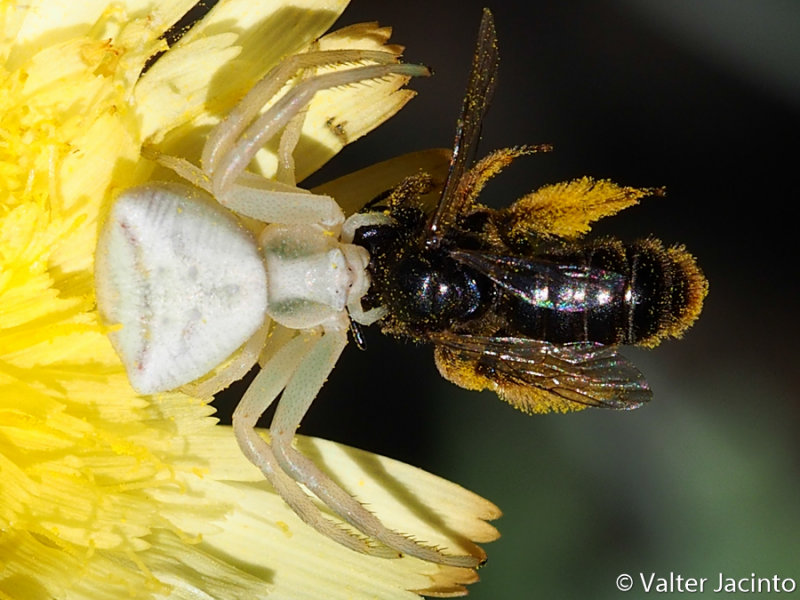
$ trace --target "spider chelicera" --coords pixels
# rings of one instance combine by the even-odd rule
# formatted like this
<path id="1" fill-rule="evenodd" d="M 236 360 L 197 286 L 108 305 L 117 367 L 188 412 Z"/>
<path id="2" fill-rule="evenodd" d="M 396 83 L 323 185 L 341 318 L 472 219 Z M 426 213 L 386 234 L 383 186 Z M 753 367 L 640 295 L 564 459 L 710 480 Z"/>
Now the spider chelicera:
<path id="1" fill-rule="evenodd" d="M 335 199 L 295 187 L 292 156 L 308 105 L 317 91 L 393 75 L 428 76 L 426 67 L 398 63 L 395 54 L 378 50 L 311 51 L 288 57 L 265 76 L 210 133 L 202 151 L 201 169 L 181 158 L 157 154 L 154 160 L 178 173 L 187 183 L 151 183 L 126 190 L 115 200 L 101 230 L 96 256 L 97 302 L 104 321 L 122 326 L 108 333 L 136 391 L 149 394 L 180 388 L 205 397 L 236 381 L 259 360 L 263 366 L 233 413 L 233 428 L 240 447 L 302 520 L 344 546 L 372 555 L 392 558 L 405 553 L 432 562 L 471 568 L 479 561 L 473 556 L 451 556 L 390 529 L 291 445 L 296 430 L 345 346 L 351 321 L 367 325 L 382 317 L 381 309 L 363 310 L 360 300 L 369 287 L 367 250 L 351 243 L 356 228 L 388 219 L 380 213 L 356 214 L 347 219 Z M 259 149 L 279 135 L 279 169 L 276 181 L 245 171 Z M 255 430 L 256 422 L 282 391 L 266 442 Z M 357 531 L 345 529 L 326 517 L 301 485 Z M 262 112 L 291 79 L 308 69 L 313 71 Z M 238 217 L 253 218 L 263 225 L 257 239 Z M 360 65 L 317 75 L 313 68 L 346 64 Z M 196 382 L 224 363 L 214 375 Z"/>

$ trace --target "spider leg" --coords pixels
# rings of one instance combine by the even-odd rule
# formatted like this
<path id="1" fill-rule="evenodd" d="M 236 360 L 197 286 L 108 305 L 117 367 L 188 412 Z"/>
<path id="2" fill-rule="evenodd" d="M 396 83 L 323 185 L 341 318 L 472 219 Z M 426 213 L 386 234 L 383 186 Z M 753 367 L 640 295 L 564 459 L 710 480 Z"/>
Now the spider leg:
<path id="1" fill-rule="evenodd" d="M 290 184 L 266 179 L 260 175 L 244 172 L 232 186 L 225 197 L 216 197 L 220 204 L 239 214 L 265 222 L 291 225 L 296 224 L 318 223 L 329 228 L 334 228 L 343 223 L 345 218 L 340 207 L 332 197 L 313 193 Z M 184 159 L 160 153 L 153 149 L 148 149 L 147 157 L 168 168 L 197 187 L 212 194 L 211 183 L 208 175 Z M 290 131 L 291 122 L 285 133 Z"/>
<path id="2" fill-rule="evenodd" d="M 301 138 L 302 130 L 305 119 L 309 107 L 307 104 L 306 107 L 296 114 L 289 122 L 281 135 L 278 150 L 278 162 L 277 171 L 275 177 L 277 181 L 292 185 L 296 184 L 294 151 Z"/>
<path id="3" fill-rule="evenodd" d="M 243 378 L 256 363 L 263 348 L 273 323 L 268 317 L 262 326 L 242 347 L 227 366 L 217 371 L 213 376 L 181 386 L 181 391 L 194 397 L 203 398 L 210 397 Z"/>
<path id="4" fill-rule="evenodd" d="M 312 51 L 290 57 L 271 70 L 210 133 L 203 150 L 201 169 L 182 159 L 150 151 L 151 157 L 198 187 L 210 192 L 222 205 L 240 214 L 268 223 L 293 224 L 317 223 L 331 230 L 337 229 L 344 221 L 342 210 L 332 197 L 313 194 L 294 185 L 294 168 L 293 151 L 300 138 L 305 114 L 310 102 L 318 91 L 394 74 L 410 76 L 430 74 L 427 68 L 417 65 L 396 64 L 397 56 L 388 52 L 359 50 Z M 244 172 L 260 148 L 280 132 L 278 180 L 273 181 Z M 371 61 L 379 64 L 359 67 L 310 77 L 300 82 L 258 117 L 259 112 L 300 69 L 360 61 Z"/>
<path id="5" fill-rule="evenodd" d="M 216 198 L 222 205 L 239 214 L 265 222 L 291 225 L 296 224 L 318 223 L 326 227 L 333 228 L 344 222 L 344 213 L 332 197 L 319 194 L 315 194 L 291 184 L 267 179 L 254 173 L 243 172 L 230 189 L 227 196 Z M 147 158 L 171 170 L 197 187 L 213 194 L 210 177 L 199 168 L 184 159 L 160 153 L 153 148 L 147 147 L 143 154 Z M 291 135 L 293 123 L 290 123 L 283 135 Z"/>
<path id="6" fill-rule="evenodd" d="M 259 367 L 263 369 L 281 348 L 287 344 L 292 339 L 296 337 L 300 334 L 300 330 L 285 327 L 275 322 L 274 325 L 270 330 L 265 343 L 258 358 Z"/>
<path id="7" fill-rule="evenodd" d="M 309 52 L 290 56 L 274 67 L 260 80 L 250 90 L 225 118 L 211 131 L 203 149 L 201 163 L 207 172 L 214 172 L 221 158 L 231 153 L 236 140 L 269 100 L 275 96 L 292 78 L 299 70 L 313 67 L 367 61 L 383 64 L 398 62 L 396 56 L 390 52 L 358 50 L 330 50 Z"/>
<path id="8" fill-rule="evenodd" d="M 335 513 L 362 533 L 397 551 L 431 562 L 461 567 L 475 567 L 479 562 L 472 556 L 449 556 L 434 548 L 423 545 L 401 534 L 389 529 L 373 514 L 323 472 L 309 459 L 293 448 L 291 444 L 295 432 L 301 421 L 333 367 L 347 341 L 346 329 L 328 330 L 303 359 L 292 375 L 278 405 L 270 429 L 272 452 L 280 468 L 294 480 L 304 485 Z"/>
<path id="9" fill-rule="evenodd" d="M 329 196 L 312 194 L 306 190 L 268 179 L 252 174 L 244 173 L 237 182 L 231 185 L 225 196 L 215 196 L 222 205 L 237 213 L 263 222 L 290 225 L 301 225 L 316 223 L 328 228 L 336 228 L 344 222 L 345 218 L 341 209 L 334 199 Z"/>
<path id="10" fill-rule="evenodd" d="M 149 145 L 143 145 L 142 150 L 142 156 L 159 164 L 171 170 L 195 186 L 211 194 L 212 193 L 210 177 L 198 167 L 194 165 L 185 159 L 164 154 Z"/>
<path id="11" fill-rule="evenodd" d="M 359 552 L 385 558 L 397 558 L 399 553 L 384 546 L 373 545 L 369 541 L 342 528 L 324 516 L 317 506 L 295 481 L 282 471 L 275 458 L 270 445 L 254 430 L 257 420 L 276 398 L 300 363 L 316 343 L 299 336 L 291 339 L 279 350 L 258 374 L 239 403 L 233 415 L 233 428 L 238 444 L 247 458 L 258 467 L 276 491 L 303 521 L 324 535 L 345 546 Z"/>
<path id="12" fill-rule="evenodd" d="M 204 170 L 212 174 L 212 187 L 216 198 L 224 198 L 226 193 L 258 152 L 266 143 L 287 125 L 290 120 L 310 103 L 316 93 L 325 89 L 347 85 L 371 79 L 377 79 L 393 74 L 412 76 L 420 76 L 429 74 L 428 69 L 419 65 L 403 64 L 381 64 L 354 68 L 320 75 L 303 81 L 290 90 L 250 124 L 233 143 L 233 139 L 224 153 L 214 152 L 213 163 L 208 165 L 204 162 Z M 207 144 L 216 142 L 211 135 Z"/>

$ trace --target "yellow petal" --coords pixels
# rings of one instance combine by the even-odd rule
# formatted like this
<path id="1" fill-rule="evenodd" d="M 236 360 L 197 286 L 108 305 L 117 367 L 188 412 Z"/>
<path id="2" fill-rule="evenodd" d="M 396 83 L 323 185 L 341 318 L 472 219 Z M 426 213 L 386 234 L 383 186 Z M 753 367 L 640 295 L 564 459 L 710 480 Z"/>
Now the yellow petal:
<path id="1" fill-rule="evenodd" d="M 316 187 L 312 192 L 334 197 L 347 215 L 355 213 L 382 193 L 395 187 L 409 176 L 424 173 L 430 175 L 435 188 L 431 192 L 437 199 L 446 178 L 452 153 L 450 149 L 430 149 L 407 154 L 374 164 Z"/>
<path id="2" fill-rule="evenodd" d="M 408 598 L 407 590 L 437 589 L 440 595 L 463 592 L 463 585 L 476 580 L 474 570 L 436 565 L 408 557 L 393 560 L 363 556 L 319 535 L 298 518 L 279 497 L 255 493 L 268 487 L 258 469 L 240 460 L 240 452 L 221 426 L 201 437 L 194 436 L 191 443 L 207 456 L 210 479 L 222 481 L 229 479 L 250 483 L 216 487 L 215 497 L 234 506 L 217 532 L 204 535 L 202 546 L 210 545 L 236 562 L 246 564 L 262 553 L 269 553 L 271 548 L 281 547 L 281 555 L 273 555 L 269 562 L 275 571 L 275 584 L 294 598 L 315 598 L 323 588 L 327 599 L 350 598 L 358 594 L 358 589 L 368 585 L 381 598 Z M 500 511 L 493 504 L 453 483 L 397 461 L 323 440 L 297 436 L 297 446 L 393 529 L 429 542 L 456 554 L 469 554 L 484 559 L 483 551 L 473 542 L 486 542 L 498 538 L 497 530 L 486 522 L 500 517 Z M 337 565 L 333 572 L 326 569 L 326 564 Z"/>
<path id="3" fill-rule="evenodd" d="M 369 81 L 342 88 L 321 91 L 316 96 L 309 109 L 303 129 L 303 137 L 297 149 L 298 159 L 296 163 L 297 176 L 299 181 L 318 169 L 346 145 L 372 130 L 399 111 L 417 93 L 401 87 L 408 81 L 407 77 L 391 76 L 378 81 Z M 383 50 L 399 55 L 403 48 L 399 46 L 387 45 L 392 28 L 380 27 L 375 23 L 365 23 L 351 26 L 324 36 L 319 42 L 319 49 L 354 49 Z"/>
<path id="4" fill-rule="evenodd" d="M 160 36 L 195 4 L 195 0 L 172 0 L 168 2 L 156 2 L 152 0 L 128 0 L 123 4 L 115 5 L 107 0 L 33 0 L 23 3 L 7 3 L 16 5 L 8 8 L 4 2 L 3 10 L 8 12 L 12 17 L 6 28 L 6 40 L 15 39 L 7 54 L 6 69 L 16 69 L 22 61 L 47 47 L 86 36 L 91 36 L 98 40 L 109 38 L 109 30 L 97 29 L 99 23 L 107 24 L 113 21 L 112 13 L 117 12 L 124 15 L 129 20 L 146 17 L 150 23 L 154 39 Z"/>
<path id="5" fill-rule="evenodd" d="M 253 85 L 284 57 L 299 52 L 320 35 L 333 23 L 347 4 L 344 0 L 322 2 L 311 0 L 296 0 L 292 2 L 237 0 L 221 1 L 146 73 L 137 87 L 137 103 L 144 120 L 142 128 L 144 138 L 158 144 L 165 133 L 195 119 L 191 132 L 166 146 L 170 152 L 194 160 L 206 132 L 201 126 L 217 123 Z M 189 148 L 195 148 L 194 152 L 182 153 Z"/>
<path id="6" fill-rule="evenodd" d="M 340 547 L 303 525 L 242 455 L 228 429 L 217 427 L 208 404 L 176 392 L 145 398 L 134 393 L 100 323 L 94 302 L 92 272 L 97 225 L 115 190 L 141 180 L 150 171 L 139 158 L 144 126 L 155 140 L 223 113 L 200 102 L 197 115 L 190 97 L 179 113 L 166 100 L 190 91 L 206 99 L 219 79 L 181 73 L 177 66 L 189 64 L 190 51 L 139 77 L 148 58 L 166 45 L 158 37 L 185 12 L 188 2 L 75 2 L 36 1 L 1 4 L 2 56 L 8 58 L 0 71 L 0 109 L 3 115 L 3 143 L 0 147 L 0 465 L 0 598 L 218 598 L 299 597 L 410 598 L 409 589 L 434 589 L 439 593 L 457 593 L 476 576 L 472 570 L 445 568 L 408 558 L 392 561 L 369 558 Z M 328 467 L 358 497 L 371 504 L 391 526 L 457 551 L 481 555 L 474 542 L 492 539 L 497 533 L 483 521 L 498 514 L 492 505 L 458 487 L 398 463 L 324 443 L 301 441 L 301 448 Z M 264 14 L 296 14 L 302 23 L 330 21 L 343 2 L 319 3 L 316 18 L 301 15 L 313 5 L 226 0 L 178 45 L 196 51 L 195 58 L 220 62 L 219 77 L 247 63 L 258 69 L 258 53 L 269 43 L 262 26 L 273 21 Z M 297 44 L 304 47 L 321 32 L 308 30 Z M 416 499 L 410 511 L 400 491 Z M 200 128 L 186 139 L 203 140 Z M 243 539 L 252 540 L 251 550 L 242 547 Z"/>
<path id="7" fill-rule="evenodd" d="M 206 134 L 266 72 L 289 54 L 307 50 L 321 31 L 318 27 L 329 25 L 337 15 L 331 10 L 313 11 L 292 6 L 282 8 L 271 19 L 283 23 L 281 32 L 293 32 L 293 37 L 281 35 L 269 46 L 257 45 L 261 54 L 239 53 L 243 38 L 250 39 L 253 33 L 245 29 L 235 39 L 228 30 L 213 26 L 192 30 L 147 72 L 137 86 L 137 103 L 143 116 L 143 132 L 163 153 L 184 157 L 197 165 Z M 311 103 L 295 154 L 297 180 L 301 180 L 319 168 L 346 145 L 370 131 L 392 116 L 416 94 L 402 87 L 409 79 L 401 76 L 389 76 L 377 81 L 370 81 L 318 92 Z M 402 47 L 387 44 L 391 31 L 372 22 L 348 27 L 324 36 L 314 43 L 319 50 L 342 49 L 382 50 L 398 55 Z M 277 168 L 276 141 L 257 154 L 253 167 L 267 178 L 274 177 Z M 154 133 L 158 129 L 170 132 L 163 137 Z M 230 77 L 228 72 L 235 72 L 237 77 Z"/>

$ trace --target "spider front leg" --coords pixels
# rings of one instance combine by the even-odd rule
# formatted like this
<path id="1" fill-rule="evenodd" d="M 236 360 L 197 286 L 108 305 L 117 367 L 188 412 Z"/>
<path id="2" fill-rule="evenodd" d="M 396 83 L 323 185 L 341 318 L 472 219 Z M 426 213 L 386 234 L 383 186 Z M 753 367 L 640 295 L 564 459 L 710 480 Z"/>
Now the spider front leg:
<path id="1" fill-rule="evenodd" d="M 402 554 L 406 554 L 431 562 L 460 567 L 475 567 L 479 562 L 472 556 L 449 556 L 434 548 L 425 546 L 401 534 L 389 529 L 374 515 L 291 445 L 296 429 L 333 368 L 347 341 L 347 329 L 329 328 L 298 364 L 287 384 L 270 427 L 271 449 L 269 453 L 270 469 L 274 470 L 276 461 L 280 469 L 295 481 L 303 484 L 337 515 L 367 536 Z M 320 530 L 320 525 L 328 526 L 328 522 L 314 519 L 305 521 Z M 344 535 L 340 530 L 336 541 Z"/>
<path id="2" fill-rule="evenodd" d="M 236 142 L 244 130 L 254 119 L 265 105 L 301 70 L 331 65 L 369 61 L 380 64 L 397 63 L 397 56 L 389 52 L 371 50 L 329 50 L 327 51 L 313 51 L 289 56 L 272 69 L 254 85 L 244 97 L 222 121 L 211 131 L 203 150 L 201 161 L 204 169 L 210 173 L 214 172 L 223 157 L 230 154 Z"/>
<path id="3" fill-rule="evenodd" d="M 211 133 L 203 151 L 203 170 L 211 179 L 210 184 L 213 194 L 219 201 L 233 210 L 260 219 L 260 215 L 247 213 L 249 202 L 240 203 L 241 190 L 235 188 L 246 168 L 260 149 L 285 128 L 293 118 L 304 110 L 319 91 L 384 77 L 394 74 L 410 76 L 424 76 L 429 74 L 429 70 L 421 65 L 398 64 L 377 64 L 328 73 L 308 78 L 292 88 L 262 114 L 257 117 L 257 110 L 277 93 L 273 85 L 265 85 L 264 89 L 259 88 L 260 84 L 246 97 L 228 118 L 220 123 Z M 353 52 L 353 60 L 378 60 L 377 56 L 383 56 L 383 62 L 396 59 L 389 53 L 371 52 L 367 57 L 365 51 Z M 317 58 L 316 66 L 331 64 L 330 60 Z M 317 52 L 299 56 L 327 56 L 327 52 Z M 345 51 L 334 52 L 338 63 Z"/>
<path id="4" fill-rule="evenodd" d="M 291 225 L 301 225 L 311 223 L 316 223 L 330 229 L 335 229 L 344 222 L 344 215 L 338 204 L 332 197 L 310 192 L 289 184 L 267 179 L 254 173 L 242 172 L 237 182 L 230 184 L 225 196 L 215 196 L 218 202 L 237 213 L 267 223 L 277 223 Z M 147 147 L 144 152 L 145 156 L 170 169 L 197 187 L 213 195 L 210 179 L 204 171 L 182 158 L 163 154 L 152 148 Z"/>
<path id="5" fill-rule="evenodd" d="M 290 57 L 259 82 L 226 118 L 211 132 L 203 150 L 202 161 L 203 170 L 212 177 L 212 185 L 215 195 L 219 195 L 235 181 L 262 147 L 287 126 L 289 122 L 309 104 L 318 91 L 393 75 L 424 76 L 431 74 L 425 66 L 406 64 L 393 64 L 396 58 L 393 54 L 383 52 L 351 51 L 317 51 Z M 274 97 L 288 79 L 300 68 L 337 64 L 367 60 L 384 64 L 357 67 L 311 77 L 301 82 L 291 89 L 262 114 L 258 116 L 261 107 Z"/>
<path id="6" fill-rule="evenodd" d="M 203 150 L 200 168 L 181 158 L 162 155 L 150 150 L 150 156 L 194 185 L 211 193 L 218 202 L 237 213 L 268 223 L 298 224 L 315 223 L 334 231 L 344 222 L 344 215 L 335 200 L 329 196 L 315 195 L 294 185 L 295 181 L 274 181 L 245 171 L 259 150 L 277 135 L 282 135 L 279 151 L 280 179 L 293 178 L 292 153 L 299 138 L 303 120 L 302 115 L 318 91 L 385 77 L 389 75 L 426 76 L 430 74 L 427 68 L 419 65 L 397 64 L 397 56 L 388 52 L 360 50 L 311 51 L 289 57 L 268 73 L 210 133 Z M 308 77 L 289 90 L 260 115 L 261 110 L 302 69 L 363 61 L 378 63 Z"/>

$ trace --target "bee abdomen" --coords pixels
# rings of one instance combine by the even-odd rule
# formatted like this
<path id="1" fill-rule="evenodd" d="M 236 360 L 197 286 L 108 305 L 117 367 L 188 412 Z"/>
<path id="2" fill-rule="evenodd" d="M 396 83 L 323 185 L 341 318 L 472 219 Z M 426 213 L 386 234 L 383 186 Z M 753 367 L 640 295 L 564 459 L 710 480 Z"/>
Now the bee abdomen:
<path id="1" fill-rule="evenodd" d="M 664 247 L 660 240 L 648 239 L 626 246 L 630 269 L 632 297 L 626 300 L 626 307 L 630 315 L 629 337 L 622 343 L 631 343 L 651 347 L 657 345 L 664 338 L 678 338 L 699 316 L 708 285 L 693 256 L 687 252 L 683 246 Z"/>
<path id="2" fill-rule="evenodd" d="M 557 264 L 565 273 L 574 268 L 575 274 L 546 282 L 548 290 L 535 290 L 514 301 L 508 314 L 511 327 L 521 334 L 556 343 L 588 341 L 610 344 L 634 344 L 653 347 L 666 337 L 680 337 L 699 315 L 708 286 L 694 259 L 683 247 L 666 247 L 657 239 L 647 239 L 627 244 L 612 239 L 594 242 L 579 248 L 573 247 L 542 258 Z M 529 298 L 546 296 L 551 300 L 546 303 L 531 302 Z M 553 298 L 570 298 L 569 302 L 552 302 Z"/>
<path id="3" fill-rule="evenodd" d="M 622 274 L 627 282 L 622 297 L 611 303 L 608 311 L 590 309 L 586 312 L 588 340 L 604 343 L 636 344 L 644 346 L 655 346 L 666 337 L 679 337 L 694 321 L 700 313 L 707 288 L 707 282 L 697 266 L 694 258 L 682 246 L 666 247 L 657 239 L 650 238 L 626 244 L 614 239 L 596 242 L 584 248 L 584 257 L 589 266 Z"/>

